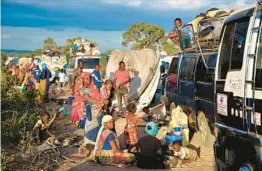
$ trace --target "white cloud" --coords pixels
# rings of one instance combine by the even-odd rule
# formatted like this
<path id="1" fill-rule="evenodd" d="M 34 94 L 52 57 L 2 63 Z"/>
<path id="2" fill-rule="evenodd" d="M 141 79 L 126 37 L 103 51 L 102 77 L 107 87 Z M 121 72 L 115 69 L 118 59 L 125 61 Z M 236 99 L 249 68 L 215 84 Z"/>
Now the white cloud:
<path id="1" fill-rule="evenodd" d="M 50 37 L 54 38 L 54 39 L 58 45 L 64 45 L 67 38 L 80 37 L 86 38 L 94 41 L 98 43 L 99 49 L 103 52 L 109 49 L 126 49 L 121 45 L 122 39 L 122 35 L 123 31 L 99 31 L 84 29 L 76 29 L 74 28 L 62 30 L 50 30 L 43 28 L 20 27 L 2 26 L 2 49 L 6 49 L 29 50 L 34 50 L 38 48 L 42 47 L 42 43 L 45 38 Z"/>
<path id="2" fill-rule="evenodd" d="M 50 7 L 66 9 L 67 10 L 71 10 L 75 8 L 79 9 L 92 8 L 99 6 L 102 3 L 114 6 L 112 5 L 124 6 L 132 8 L 139 8 L 145 10 L 163 11 L 174 10 L 194 10 L 204 8 L 213 8 L 211 7 L 220 8 L 234 8 L 243 7 L 249 4 L 257 2 L 254 0 L 99 0 L 95 1 L 83 0 L 55 0 L 57 1 L 51 0 L 40 1 L 34 0 L 5 0 L 10 2 L 23 4 L 50 8 Z"/>

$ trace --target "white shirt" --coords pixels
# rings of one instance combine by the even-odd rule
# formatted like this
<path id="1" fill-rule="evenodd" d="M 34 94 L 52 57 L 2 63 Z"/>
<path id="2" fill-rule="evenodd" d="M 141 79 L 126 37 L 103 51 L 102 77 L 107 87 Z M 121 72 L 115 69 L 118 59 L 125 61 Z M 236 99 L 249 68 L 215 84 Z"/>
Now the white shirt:
<path id="1" fill-rule="evenodd" d="M 182 160 L 187 158 L 189 154 L 189 149 L 185 147 L 181 147 L 180 151 L 178 152 L 174 151 L 174 156 L 178 157 L 178 158 L 182 159 Z"/>
<path id="2" fill-rule="evenodd" d="M 60 82 L 64 83 L 65 81 L 65 73 L 59 73 L 59 82 Z"/>

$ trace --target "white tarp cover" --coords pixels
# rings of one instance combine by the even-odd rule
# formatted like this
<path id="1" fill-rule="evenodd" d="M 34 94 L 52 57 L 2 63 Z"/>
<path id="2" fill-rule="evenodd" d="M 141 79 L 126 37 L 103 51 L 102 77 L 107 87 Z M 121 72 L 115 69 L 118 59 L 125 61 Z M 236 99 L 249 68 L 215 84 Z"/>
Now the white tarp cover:
<path id="1" fill-rule="evenodd" d="M 166 57 L 161 57 L 159 61 L 157 70 L 153 78 L 150 82 L 149 84 L 143 93 L 140 97 L 138 101 L 138 108 L 142 108 L 150 105 L 150 104 L 152 100 L 155 95 L 156 91 L 159 87 L 161 85 L 161 81 L 160 79 L 161 75 L 160 71 L 160 67 L 162 63 L 162 61 L 168 62 L 170 65 L 173 58 L 173 56 L 164 56 Z"/>
<path id="2" fill-rule="evenodd" d="M 106 70 L 106 78 L 113 80 L 114 76 L 114 72 L 118 69 L 119 65 L 120 60 L 121 61 L 125 62 L 126 66 L 126 69 L 129 71 L 131 79 L 130 87 L 129 92 L 129 101 L 137 100 L 147 87 L 151 81 L 154 77 L 159 65 L 159 57 L 154 50 L 150 49 L 144 49 L 142 50 L 122 51 L 116 50 L 111 53 L 111 57 L 109 59 Z"/>

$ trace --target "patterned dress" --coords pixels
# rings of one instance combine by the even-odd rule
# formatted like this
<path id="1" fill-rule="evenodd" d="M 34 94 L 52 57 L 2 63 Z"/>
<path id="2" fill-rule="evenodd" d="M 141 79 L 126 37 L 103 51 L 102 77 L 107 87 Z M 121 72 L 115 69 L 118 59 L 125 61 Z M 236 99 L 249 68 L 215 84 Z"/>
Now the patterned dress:
<path id="1" fill-rule="evenodd" d="M 138 141 L 137 126 L 138 120 L 139 122 L 139 117 L 137 115 L 133 114 L 127 114 L 126 119 L 125 135 L 125 139 L 126 145 L 135 145 Z"/>

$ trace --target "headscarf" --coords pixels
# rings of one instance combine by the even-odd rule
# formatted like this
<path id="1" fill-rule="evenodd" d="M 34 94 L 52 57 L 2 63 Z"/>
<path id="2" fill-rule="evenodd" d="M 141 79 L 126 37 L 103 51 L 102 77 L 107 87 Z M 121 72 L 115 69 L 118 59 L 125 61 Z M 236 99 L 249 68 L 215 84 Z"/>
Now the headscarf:
<path id="1" fill-rule="evenodd" d="M 88 72 L 84 72 L 81 74 L 82 82 L 85 83 L 83 82 L 86 77 L 90 77 L 91 78 L 91 82 L 89 86 L 90 92 L 91 90 L 90 97 L 96 99 L 100 99 L 100 95 L 99 91 L 95 85 L 93 81 L 90 73 Z"/>
<path id="2" fill-rule="evenodd" d="M 42 68 L 47 68 L 47 67 L 46 63 L 42 63 Z"/>
<path id="3" fill-rule="evenodd" d="M 152 122 L 147 123 L 146 128 L 145 126 L 145 130 L 147 133 L 148 134 L 152 136 L 155 136 L 158 132 L 158 128 L 156 124 L 152 121 Z"/>
<path id="4" fill-rule="evenodd" d="M 87 77 L 88 77 L 92 78 L 90 73 L 86 72 L 85 72 L 80 75 L 80 81 L 79 79 L 77 85 L 75 85 L 75 93 L 76 101 L 75 105 L 79 118 L 83 118 L 85 106 L 84 100 L 82 96 L 80 94 L 81 88 L 83 88 L 83 80 Z M 90 94 L 89 94 L 91 98 L 96 99 L 100 99 L 100 95 L 99 91 L 94 84 L 92 80 L 88 88 L 90 90 Z M 98 105 L 98 109 L 100 110 L 102 106 L 100 104 L 96 104 Z"/>
<path id="5" fill-rule="evenodd" d="M 113 117 L 110 115 L 105 115 L 104 117 L 103 115 L 102 121 L 101 125 L 102 123 L 102 125 L 99 130 L 98 134 L 97 135 L 95 146 L 94 151 L 94 156 L 92 157 L 95 157 L 95 154 L 97 153 L 95 153 L 98 147 L 98 142 L 102 132 L 104 129 L 104 124 L 109 121 L 113 120 Z"/>

